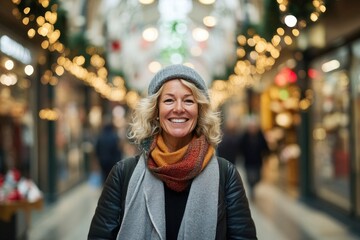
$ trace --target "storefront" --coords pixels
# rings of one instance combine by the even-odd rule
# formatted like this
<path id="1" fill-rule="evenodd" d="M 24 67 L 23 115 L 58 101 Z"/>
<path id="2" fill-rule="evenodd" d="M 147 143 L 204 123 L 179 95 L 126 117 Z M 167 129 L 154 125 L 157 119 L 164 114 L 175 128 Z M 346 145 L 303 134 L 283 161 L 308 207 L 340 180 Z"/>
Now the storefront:
<path id="1" fill-rule="evenodd" d="M 351 216 L 360 216 L 360 197 L 359 183 L 360 179 L 359 162 L 359 139 L 360 135 L 359 122 L 360 110 L 359 106 L 360 60 L 360 40 L 352 40 L 347 43 L 313 59 L 310 64 L 308 72 L 310 88 L 313 92 L 313 101 L 310 113 L 310 126 L 309 137 L 310 163 L 311 173 L 310 180 L 312 188 L 310 190 L 316 197 L 335 206 Z"/>
<path id="2" fill-rule="evenodd" d="M 343 46 L 315 60 L 311 63 L 309 72 L 310 80 L 310 86 L 314 93 L 314 99 L 311 111 L 311 141 L 310 143 L 313 174 L 312 177 L 314 193 L 319 197 L 328 201 L 349 211 L 351 206 L 350 197 L 351 188 L 350 183 L 350 160 L 352 147 L 350 143 L 351 136 L 350 131 L 351 116 L 350 109 L 351 104 L 350 95 L 350 83 L 348 67 L 349 59 L 349 51 L 348 46 Z"/>
<path id="3" fill-rule="evenodd" d="M 354 119 L 352 125 L 353 125 L 354 141 L 353 141 L 355 146 L 353 154 L 354 161 L 352 163 L 350 167 L 353 171 L 352 176 L 355 192 L 352 197 L 353 203 L 356 207 L 355 212 L 356 216 L 360 216 L 360 148 L 359 150 L 360 142 L 360 66 L 360 39 L 354 42 L 351 46 L 352 58 L 351 70 L 350 72 L 352 89 L 351 90 L 351 96 L 353 100 L 352 109 L 354 115 Z"/>
<path id="4" fill-rule="evenodd" d="M 24 176 L 32 177 L 34 172 L 31 164 L 36 163 L 35 140 L 35 134 L 34 129 L 36 129 L 34 118 L 34 98 L 33 94 L 36 63 L 36 51 L 32 47 L 18 39 L 12 34 L 2 30 L 0 34 L 0 124 L 0 171 L 3 173 L 10 169 L 15 168 L 19 169 Z"/>
<path id="5" fill-rule="evenodd" d="M 90 90 L 83 83 L 72 76 L 58 78 L 48 70 L 51 65 L 49 57 L 40 47 L 39 43 L 35 41 L 25 41 L 22 35 L 18 36 L 17 31 L 11 31 L 7 28 L 3 28 L 0 21 L 0 162 L 0 173 L 4 174 L 9 170 L 15 168 L 19 170 L 23 176 L 33 180 L 43 192 L 46 199 L 51 201 L 56 199 L 59 194 L 65 191 L 84 179 L 86 174 L 86 156 L 84 144 L 84 132 L 88 124 L 87 115 L 91 104 L 90 97 L 86 95 Z"/>
<path id="6" fill-rule="evenodd" d="M 299 184 L 300 166 L 299 162 L 300 152 L 297 128 L 300 122 L 299 108 L 300 94 L 300 90 L 297 84 L 297 77 L 295 71 L 289 66 L 283 65 L 274 71 L 274 77 L 271 77 L 273 83 L 262 93 L 261 100 L 261 107 L 262 125 L 267 137 L 270 149 L 273 151 L 273 155 L 269 157 L 267 165 L 271 166 L 272 173 L 266 173 L 277 177 L 268 176 L 282 189 L 293 196 L 298 196 L 299 192 Z"/>
<path id="7" fill-rule="evenodd" d="M 360 2 L 351 0 L 329 2 L 326 12 L 319 21 L 306 29 L 300 36 L 297 46 L 304 56 L 299 63 L 303 72 L 303 79 L 297 83 L 301 90 L 301 123 L 299 127 L 299 142 L 301 150 L 300 163 L 300 189 L 302 199 L 318 208 L 335 216 L 349 224 L 349 229 L 353 226 L 358 229 L 358 221 L 360 214 L 360 206 L 359 135 L 359 55 L 360 24 L 357 10 Z"/>
<path id="8" fill-rule="evenodd" d="M 57 111 L 58 117 L 55 123 L 56 169 L 57 183 L 56 187 L 58 192 L 62 192 L 70 188 L 75 184 L 84 179 L 85 175 L 85 157 L 83 147 L 87 113 L 85 107 L 85 88 L 83 84 L 70 76 L 67 75 L 60 78 L 58 83 L 55 88 L 54 101 L 54 107 Z"/>
<path id="9" fill-rule="evenodd" d="M 31 210 L 41 208 L 43 203 L 40 192 L 36 185 L 38 178 L 38 156 L 36 136 L 37 136 L 37 121 L 35 121 L 37 114 L 35 97 L 38 56 L 40 52 L 38 48 L 29 41 L 24 41 L 20 34 L 16 31 L 10 31 L 0 20 L 0 180 L 0 231 L 3 238 L 10 239 L 25 239 L 27 229 L 30 222 L 30 214 Z M 28 189 L 24 191 L 19 190 L 18 185 L 26 181 L 28 182 Z M 29 191 L 37 191 L 36 198 L 30 197 Z"/>

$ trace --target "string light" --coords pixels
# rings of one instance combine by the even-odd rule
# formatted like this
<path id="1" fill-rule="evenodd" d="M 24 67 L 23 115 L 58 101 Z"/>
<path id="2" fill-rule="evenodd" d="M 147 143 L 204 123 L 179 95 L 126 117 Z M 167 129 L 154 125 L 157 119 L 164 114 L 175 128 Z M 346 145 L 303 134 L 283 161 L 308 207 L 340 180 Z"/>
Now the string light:
<path id="1" fill-rule="evenodd" d="M 72 62 L 68 56 L 70 52 L 59 40 L 62 32 L 54 27 L 58 19 L 57 11 L 58 7 L 57 3 L 50 6 L 51 11 L 46 11 L 43 16 L 35 16 L 30 14 L 32 11 L 31 7 L 24 8 L 23 12 L 22 23 L 27 26 L 31 22 L 36 22 L 37 29 L 30 27 L 27 33 L 29 38 L 34 38 L 36 34 L 37 34 L 45 38 L 41 43 L 41 47 L 52 52 L 58 52 L 60 55 L 57 60 L 57 66 L 55 66 L 53 71 L 59 76 L 61 76 L 65 70 L 96 90 L 100 95 L 112 101 L 124 101 L 127 90 L 125 85 L 118 86 L 114 86 L 107 81 L 107 69 L 104 70 L 105 59 L 96 53 L 90 54 L 90 64 L 95 70 L 95 72 L 91 72 L 82 66 L 85 61 L 85 57 L 82 55 L 75 57 Z M 58 78 L 54 76 L 51 70 L 47 70 L 41 78 L 41 83 L 55 85 L 58 83 Z M 46 10 L 51 4 L 48 0 L 39 0 L 37 2 Z M 21 14 L 17 8 L 12 11 L 12 14 L 18 18 L 21 18 Z M 20 5 L 22 1 L 20 0 L 12 0 L 15 5 Z M 57 119 L 48 119 L 52 121 Z M 136 99 L 133 96 L 132 99 Z"/>
<path id="2" fill-rule="evenodd" d="M 319 19 L 320 15 L 326 11 L 326 8 L 323 0 L 312 0 L 313 10 L 306 19 L 298 19 L 294 25 L 294 18 L 291 25 L 279 26 L 278 30 L 268 41 L 250 29 L 247 32 L 247 36 L 243 35 L 239 35 L 237 39 L 239 46 L 236 51 L 238 60 L 234 67 L 234 74 L 230 75 L 226 82 L 229 93 L 236 91 L 242 88 L 251 87 L 260 79 L 260 75 L 272 68 L 279 57 L 282 49 L 282 44 L 291 45 L 296 37 L 300 36 L 300 31 L 307 26 L 307 22 L 315 22 Z M 13 9 L 13 14 L 18 18 L 23 15 L 21 20 L 24 25 L 28 26 L 30 22 L 36 22 L 37 29 L 33 28 L 29 28 L 28 33 L 29 38 L 34 38 L 36 34 L 46 38 L 41 44 L 42 48 L 53 52 L 55 51 L 60 54 L 57 64 L 70 73 L 92 87 L 104 97 L 111 100 L 120 101 L 126 100 L 127 94 L 119 94 L 120 97 L 116 98 L 119 88 L 111 84 L 107 79 L 108 73 L 101 68 L 105 65 L 105 60 L 95 52 L 91 53 L 90 64 L 95 70 L 95 72 L 89 71 L 81 65 L 85 64 L 82 57 L 73 62 L 69 57 L 70 52 L 59 40 L 61 34 L 60 30 L 55 28 L 58 16 L 57 14 L 58 4 L 51 4 L 50 11 L 46 11 L 43 16 L 35 16 L 31 14 L 31 7 L 26 7 L 21 14 L 18 9 Z M 278 6 L 280 11 L 284 16 L 288 16 L 289 0 L 277 0 Z M 50 6 L 50 1 L 46 0 L 39 0 L 37 1 L 45 10 Z M 21 0 L 12 0 L 15 5 L 20 5 Z M 122 85 L 120 91 L 126 93 L 127 89 Z M 217 90 L 212 87 L 211 91 L 215 94 Z M 45 73 L 42 79 L 49 79 Z M 49 83 L 52 81 L 43 81 Z M 130 99 L 136 99 L 134 96 Z M 133 96 L 133 93 L 128 96 Z"/>
<path id="3" fill-rule="evenodd" d="M 293 44 L 295 38 L 300 35 L 300 31 L 308 25 L 307 22 L 315 22 L 319 19 L 320 15 L 326 11 L 326 8 L 323 0 L 312 0 L 313 10 L 305 19 L 299 19 L 294 15 L 288 13 L 289 0 L 277 0 L 278 5 L 281 15 L 281 19 L 284 19 L 284 24 L 278 27 L 276 31 L 269 41 L 259 35 L 252 29 L 247 30 L 246 34 L 241 34 L 237 36 L 237 41 L 239 45 L 236 51 L 238 59 L 234 67 L 234 74 L 231 75 L 227 81 L 223 81 L 227 86 L 225 88 L 228 92 L 227 99 L 233 95 L 231 89 L 236 89 L 237 92 L 242 88 L 253 87 L 260 80 L 261 76 L 264 72 L 269 71 L 273 67 L 280 55 L 283 45 L 289 45 Z M 224 97 L 219 97 L 221 94 L 215 86 L 215 81 L 211 89 L 217 100 L 216 104 L 220 104 Z M 301 109 L 306 109 L 311 100 L 306 99 L 301 102 Z"/>

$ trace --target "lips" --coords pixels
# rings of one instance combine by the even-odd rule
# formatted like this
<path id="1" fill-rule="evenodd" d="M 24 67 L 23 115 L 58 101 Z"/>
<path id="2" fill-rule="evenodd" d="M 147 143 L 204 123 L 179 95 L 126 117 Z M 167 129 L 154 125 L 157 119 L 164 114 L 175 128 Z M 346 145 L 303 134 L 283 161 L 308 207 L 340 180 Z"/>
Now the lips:
<path id="1" fill-rule="evenodd" d="M 187 121 L 189 119 L 181 118 L 170 118 L 172 119 L 168 119 L 173 123 L 183 123 Z"/>

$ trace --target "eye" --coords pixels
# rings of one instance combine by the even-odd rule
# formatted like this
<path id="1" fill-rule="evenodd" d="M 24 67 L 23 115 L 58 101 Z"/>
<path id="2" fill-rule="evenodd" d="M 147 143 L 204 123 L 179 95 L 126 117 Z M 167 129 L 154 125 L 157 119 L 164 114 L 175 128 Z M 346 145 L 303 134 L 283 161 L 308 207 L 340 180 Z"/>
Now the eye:
<path id="1" fill-rule="evenodd" d="M 174 100 L 170 98 L 167 98 L 162 101 L 166 104 L 172 104 L 170 103 L 174 102 Z"/>
<path id="2" fill-rule="evenodd" d="M 196 102 L 192 99 L 186 99 L 184 100 L 185 104 L 190 105 L 195 103 Z"/>

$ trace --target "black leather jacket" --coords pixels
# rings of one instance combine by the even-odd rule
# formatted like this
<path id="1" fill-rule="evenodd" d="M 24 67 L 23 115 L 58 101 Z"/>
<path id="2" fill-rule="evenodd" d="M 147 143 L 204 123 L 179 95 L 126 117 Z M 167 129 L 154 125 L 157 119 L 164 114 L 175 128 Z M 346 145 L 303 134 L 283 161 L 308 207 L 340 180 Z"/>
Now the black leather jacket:
<path id="1" fill-rule="evenodd" d="M 216 239 L 222 240 L 229 239 L 257 239 L 255 226 L 251 215 L 248 202 L 243 184 L 240 176 L 236 168 L 233 164 L 222 158 L 218 157 L 220 173 L 219 200 L 218 203 L 218 221 L 216 235 Z M 91 224 L 88 236 L 88 239 L 115 239 L 119 230 L 122 218 L 124 207 L 124 202 L 127 186 L 133 170 L 138 160 L 138 156 L 119 161 L 113 168 L 106 181 L 94 215 Z"/>

